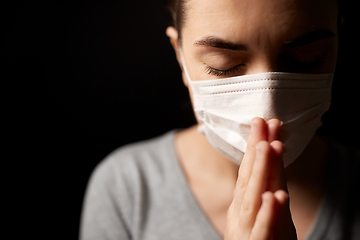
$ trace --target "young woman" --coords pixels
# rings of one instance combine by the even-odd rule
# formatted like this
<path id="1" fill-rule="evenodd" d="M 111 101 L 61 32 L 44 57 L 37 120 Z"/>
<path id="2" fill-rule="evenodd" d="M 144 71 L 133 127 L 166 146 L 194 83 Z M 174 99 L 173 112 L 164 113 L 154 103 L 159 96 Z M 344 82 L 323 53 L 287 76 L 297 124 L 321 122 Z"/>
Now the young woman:
<path id="1" fill-rule="evenodd" d="M 169 2 L 175 24 L 166 30 L 183 72 L 184 83 L 188 88 L 198 122 L 196 126 L 180 131 L 172 131 L 158 138 L 120 148 L 111 154 L 97 167 L 90 181 L 84 203 L 80 239 L 208 239 L 360 239 L 359 213 L 356 201 L 359 154 L 329 140 L 316 135 L 315 131 L 321 124 L 321 116 L 329 108 L 332 79 L 336 64 L 338 39 L 338 8 L 336 0 L 174 0 Z"/>

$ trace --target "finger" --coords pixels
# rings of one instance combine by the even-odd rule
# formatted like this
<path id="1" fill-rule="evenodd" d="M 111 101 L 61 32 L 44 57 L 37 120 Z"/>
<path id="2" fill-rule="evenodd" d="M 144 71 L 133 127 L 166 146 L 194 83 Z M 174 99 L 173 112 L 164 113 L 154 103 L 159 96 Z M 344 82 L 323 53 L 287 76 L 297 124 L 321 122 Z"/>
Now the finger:
<path id="1" fill-rule="evenodd" d="M 261 141 L 266 140 L 268 135 L 267 130 L 267 126 L 266 122 L 262 119 L 258 117 L 252 119 L 252 123 L 250 133 L 248 140 L 247 147 L 244 157 L 239 169 L 238 179 L 237 184 L 237 188 L 245 188 L 250 178 L 253 165 L 256 153 L 256 144 Z M 240 196 L 241 200 L 242 196 Z"/>
<path id="2" fill-rule="evenodd" d="M 282 156 L 284 148 L 283 143 L 277 140 L 270 142 L 271 149 L 272 147 L 273 157 L 271 163 L 271 167 L 269 168 L 268 183 L 266 190 L 273 192 L 274 192 L 280 189 L 287 191 L 287 187 L 284 169 L 283 164 Z"/>
<path id="3" fill-rule="evenodd" d="M 277 208 L 278 208 L 277 212 L 276 217 L 274 220 L 275 224 L 274 225 L 274 238 L 277 239 L 282 240 L 280 239 L 288 240 L 297 239 L 297 236 L 295 227 L 293 223 L 290 211 L 289 204 L 289 200 L 288 193 L 282 190 L 277 190 L 274 194 L 275 199 L 277 203 Z"/>
<path id="4" fill-rule="evenodd" d="M 289 203 L 288 198 L 288 193 L 283 190 L 276 190 L 278 191 L 274 192 L 274 195 L 278 204 L 281 208 L 287 207 Z"/>
<path id="5" fill-rule="evenodd" d="M 267 122 L 268 128 L 268 141 L 271 142 L 275 140 L 278 140 L 278 137 L 281 126 L 281 121 L 277 119 L 271 119 Z"/>
<path id="6" fill-rule="evenodd" d="M 260 209 L 256 217 L 256 220 L 250 234 L 250 240 L 268 240 L 272 239 L 273 233 L 273 227 L 276 211 L 277 206 L 276 205 L 276 200 L 272 192 L 265 192 L 262 196 L 262 204 Z"/>
<path id="7" fill-rule="evenodd" d="M 268 185 L 267 190 L 274 192 L 279 189 L 286 189 L 286 183 L 284 183 L 284 177 L 282 160 L 283 148 L 284 150 L 283 145 L 281 142 L 277 141 L 282 122 L 280 120 L 276 119 L 272 119 L 267 122 L 268 126 L 268 140 L 270 143 L 272 147 L 274 152 L 274 156 L 275 156 L 272 162 L 272 167 L 270 167 L 271 172 L 270 170 Z"/>
<path id="8" fill-rule="evenodd" d="M 271 148 L 270 144 L 266 141 L 261 141 L 255 146 L 257 147 L 256 156 L 250 179 L 243 197 L 241 204 L 239 224 L 242 230 L 246 234 L 250 234 L 250 231 L 255 221 L 258 212 L 261 205 L 261 196 L 265 191 L 267 184 L 269 164 L 271 160 Z"/>
<path id="9" fill-rule="evenodd" d="M 267 140 L 268 133 L 267 124 L 264 119 L 257 117 L 256 117 L 252 119 L 252 121 L 250 133 L 247 144 L 245 155 L 248 155 L 248 157 L 252 156 L 253 157 L 255 156 L 256 148 L 256 144 L 261 141 L 266 140 Z"/>
<path id="10" fill-rule="evenodd" d="M 282 157 L 283 152 L 284 148 L 284 146 L 282 142 L 278 140 L 273 140 L 275 141 L 270 142 L 270 144 L 275 152 L 279 157 Z"/>

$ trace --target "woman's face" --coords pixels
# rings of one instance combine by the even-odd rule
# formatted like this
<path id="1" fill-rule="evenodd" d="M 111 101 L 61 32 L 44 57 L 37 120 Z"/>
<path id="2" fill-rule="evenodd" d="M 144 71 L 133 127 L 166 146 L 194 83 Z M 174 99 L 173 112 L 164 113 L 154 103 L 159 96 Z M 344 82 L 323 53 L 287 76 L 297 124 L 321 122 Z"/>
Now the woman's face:
<path id="1" fill-rule="evenodd" d="M 182 48 L 187 69 L 192 80 L 206 80 L 266 72 L 322 73 L 329 73 L 334 72 L 337 53 L 337 8 L 335 0 L 189 0 L 182 31 Z"/>

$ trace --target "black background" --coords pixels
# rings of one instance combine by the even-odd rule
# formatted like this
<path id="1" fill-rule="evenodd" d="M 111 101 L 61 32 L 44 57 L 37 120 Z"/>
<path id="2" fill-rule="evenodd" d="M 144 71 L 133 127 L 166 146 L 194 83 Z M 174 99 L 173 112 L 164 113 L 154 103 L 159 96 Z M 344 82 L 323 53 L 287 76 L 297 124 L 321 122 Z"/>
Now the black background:
<path id="1" fill-rule="evenodd" d="M 53 1 L 14 3 L 2 6 L 1 13 L 2 34 L 1 51 L 2 65 L 1 69 L 2 94 L 4 154 L 3 165 L 4 206 L 6 213 L 4 229 L 10 232 L 14 240 L 21 235 L 50 239 L 77 239 L 82 200 L 88 178 L 96 164 L 114 149 L 125 144 L 153 137 L 175 128 L 184 128 L 193 124 L 194 120 L 187 91 L 181 80 L 181 72 L 164 30 L 172 22 L 166 8 L 166 1 L 107 1 Z M 351 6 L 345 4 L 346 24 L 340 29 L 341 33 L 338 66 L 334 82 L 332 109 L 324 116 L 324 126 L 320 129 L 321 133 L 358 148 L 359 122 L 359 92 L 357 72 L 359 68 L 358 25 L 357 17 L 352 13 Z"/>

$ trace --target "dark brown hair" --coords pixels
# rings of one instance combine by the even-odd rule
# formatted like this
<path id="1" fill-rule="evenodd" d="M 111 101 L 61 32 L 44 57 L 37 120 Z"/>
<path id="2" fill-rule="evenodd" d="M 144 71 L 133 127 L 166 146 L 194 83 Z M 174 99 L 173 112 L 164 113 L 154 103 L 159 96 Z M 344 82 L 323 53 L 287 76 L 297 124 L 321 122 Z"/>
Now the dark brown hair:
<path id="1" fill-rule="evenodd" d="M 174 27 L 178 30 L 178 39 L 181 40 L 181 29 L 184 22 L 185 4 L 188 1 L 186 0 L 169 0 L 168 4 L 168 8 L 171 14 L 172 18 L 172 23 Z"/>
<path id="2" fill-rule="evenodd" d="M 178 39 L 181 43 L 181 28 L 183 27 L 185 15 L 186 7 L 186 3 L 190 0 L 169 0 L 168 3 L 168 8 L 171 14 L 172 18 L 172 25 L 177 29 L 178 33 Z M 344 20 L 345 12 L 346 12 L 343 7 L 345 0 L 336 0 L 338 9 L 338 23 L 343 22 Z"/>

